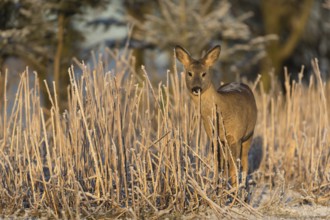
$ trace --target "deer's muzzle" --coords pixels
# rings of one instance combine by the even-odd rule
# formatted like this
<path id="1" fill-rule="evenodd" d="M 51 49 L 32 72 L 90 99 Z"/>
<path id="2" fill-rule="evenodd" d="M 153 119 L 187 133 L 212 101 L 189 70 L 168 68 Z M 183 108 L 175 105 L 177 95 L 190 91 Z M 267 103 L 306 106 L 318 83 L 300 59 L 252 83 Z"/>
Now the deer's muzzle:
<path id="1" fill-rule="evenodd" d="M 202 88 L 200 87 L 193 87 L 191 92 L 193 93 L 191 94 L 198 96 L 198 94 L 202 92 Z"/>

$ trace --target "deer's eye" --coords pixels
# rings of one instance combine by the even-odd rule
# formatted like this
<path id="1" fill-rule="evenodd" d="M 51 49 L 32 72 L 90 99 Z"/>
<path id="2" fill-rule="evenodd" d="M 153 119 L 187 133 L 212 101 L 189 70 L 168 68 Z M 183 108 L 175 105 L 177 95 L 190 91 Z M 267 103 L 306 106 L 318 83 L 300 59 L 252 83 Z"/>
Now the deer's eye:
<path id="1" fill-rule="evenodd" d="M 205 77 L 206 76 L 206 72 L 203 72 L 202 75 L 202 77 Z"/>
<path id="2" fill-rule="evenodd" d="M 188 72 L 188 74 L 191 78 L 192 76 L 192 72 Z"/>

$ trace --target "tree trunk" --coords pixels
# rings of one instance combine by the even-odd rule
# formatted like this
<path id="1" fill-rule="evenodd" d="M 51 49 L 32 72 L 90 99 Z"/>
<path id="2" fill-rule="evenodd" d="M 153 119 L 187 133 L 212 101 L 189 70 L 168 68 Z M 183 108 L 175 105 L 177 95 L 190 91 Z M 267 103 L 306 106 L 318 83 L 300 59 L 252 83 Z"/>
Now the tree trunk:
<path id="1" fill-rule="evenodd" d="M 276 75 L 282 72 L 282 66 L 284 61 L 292 54 L 298 43 L 302 35 L 312 9 L 313 4 L 314 0 L 304 0 L 300 2 L 298 6 L 294 5 L 290 5 L 286 0 L 263 0 L 261 4 L 261 8 L 263 15 L 265 34 L 275 34 L 279 36 L 279 39 L 277 41 L 273 41 L 268 45 L 267 50 L 268 56 L 264 60 L 261 67 L 262 77 L 262 81 L 264 85 L 265 90 L 268 91 L 271 85 L 270 80 L 269 73 L 271 69 L 274 69 Z M 284 39 L 280 38 L 283 33 L 287 32 L 288 36 Z M 296 8 L 296 13 L 292 14 L 293 8 Z M 285 22 L 283 24 L 284 18 Z"/>

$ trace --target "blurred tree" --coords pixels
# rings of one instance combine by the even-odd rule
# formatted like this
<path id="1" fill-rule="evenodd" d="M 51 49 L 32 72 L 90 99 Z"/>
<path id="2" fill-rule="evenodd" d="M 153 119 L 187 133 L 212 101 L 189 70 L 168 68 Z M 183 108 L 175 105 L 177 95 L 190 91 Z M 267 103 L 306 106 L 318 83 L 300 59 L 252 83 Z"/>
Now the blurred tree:
<path id="1" fill-rule="evenodd" d="M 265 56 L 265 43 L 274 39 L 274 35 L 262 37 L 255 35 L 245 23 L 247 19 L 251 17 L 251 13 L 246 11 L 238 16 L 234 16 L 229 1 L 225 0 L 220 1 L 214 0 L 166 0 L 151 1 L 143 0 L 125 0 L 123 3 L 123 20 L 133 25 L 133 30 L 130 36 L 130 45 L 134 50 L 134 54 L 136 57 L 136 69 L 139 70 L 142 64 L 151 59 L 145 59 L 146 55 L 146 49 L 155 49 L 170 52 L 176 44 L 182 45 L 190 50 L 194 56 L 198 56 L 212 45 L 216 43 L 220 43 L 222 47 L 221 58 L 221 68 L 228 78 L 236 77 L 233 73 L 252 72 L 248 70 Z M 108 18 L 109 22 L 103 20 L 99 22 L 93 23 L 93 25 L 102 25 L 107 27 L 109 23 L 113 23 L 123 25 L 124 22 L 119 21 L 113 18 Z M 118 46 L 118 42 L 118 40 L 110 40 L 106 42 L 109 47 Z M 125 46 L 124 42 L 119 45 Z M 172 52 L 169 57 L 173 56 Z"/>
<path id="2" fill-rule="evenodd" d="M 50 30 L 45 23 L 41 13 L 40 14 L 33 4 L 37 1 L 28 0 L 16 2 L 16 1 L 5 0 L 0 2 L 0 45 L 1 49 L 0 54 L 0 64 L 1 66 L 7 57 L 14 56 L 24 59 L 29 64 L 39 71 L 45 72 L 45 68 L 40 59 L 48 60 L 49 56 L 45 48 L 49 36 Z M 42 32 L 38 30 L 45 30 Z"/>
<path id="3" fill-rule="evenodd" d="M 311 13 L 314 0 L 293 0 L 289 1 L 285 0 L 263 0 L 261 3 L 261 8 L 264 25 L 265 34 L 276 34 L 279 38 L 278 40 L 270 43 L 267 47 L 268 56 L 264 60 L 262 66 L 262 79 L 265 89 L 268 90 L 270 86 L 270 78 L 268 74 L 271 68 L 274 68 L 276 74 L 278 75 L 282 70 L 283 62 L 292 54 L 303 34 L 310 14 Z"/>
<path id="4" fill-rule="evenodd" d="M 325 8 L 330 9 L 330 0 L 326 0 L 323 5 Z"/>
<path id="5" fill-rule="evenodd" d="M 47 52 L 47 43 L 51 34 L 51 27 L 46 25 L 39 8 L 34 5 L 36 2 L 39 6 L 39 2 L 30 0 L 20 1 L 2 0 L 0 3 L 0 65 L 2 73 L 5 72 L 3 64 L 9 57 L 16 57 L 23 60 L 34 69 L 39 72 L 40 78 L 46 78 L 46 65 L 49 61 L 50 57 L 50 53 Z"/>
<path id="6" fill-rule="evenodd" d="M 67 71 L 73 55 L 79 53 L 79 44 L 83 39 L 83 33 L 77 30 L 74 24 L 75 20 L 75 15 L 83 13 L 85 9 L 104 6 L 109 0 L 50 0 L 46 1 L 40 0 L 19 0 L 15 1 L 7 0 L 0 1 L 0 47 L 2 48 L 0 52 L 0 63 L 1 67 L 6 58 L 11 57 L 16 57 L 25 61 L 30 66 L 38 72 L 40 80 L 49 79 L 53 79 L 56 85 L 56 89 L 62 104 L 65 103 L 66 91 L 66 87 L 69 83 Z M 42 81 L 41 86 L 43 89 L 44 97 L 47 97 Z M 49 103 L 47 98 L 44 103 Z"/>
<path id="7" fill-rule="evenodd" d="M 327 6 L 321 1 L 314 1 L 309 18 L 306 24 L 305 28 L 299 41 L 291 56 L 285 60 L 283 65 L 291 67 L 296 72 L 298 72 L 302 64 L 304 64 L 306 69 L 305 74 L 305 79 L 307 82 L 310 78 L 310 74 L 312 71 L 311 60 L 317 57 L 319 61 L 319 65 L 323 78 L 329 77 L 330 69 L 330 15 L 329 10 L 322 6 Z M 293 72 L 294 78 L 298 78 L 294 74 Z"/>
<path id="8" fill-rule="evenodd" d="M 151 13 L 153 9 L 153 8 L 158 7 L 158 2 L 156 1 L 134 0 L 124 0 L 123 3 L 124 8 L 130 18 L 132 18 L 140 23 L 144 23 L 146 20 L 145 15 Z M 133 56 L 135 57 L 135 61 L 134 62 L 135 70 L 137 73 L 141 71 L 141 65 L 145 65 L 144 59 L 145 55 L 144 52 L 145 48 L 136 46 L 138 47 L 134 48 L 133 49 Z M 132 35 L 135 36 L 140 30 L 137 26 L 132 31 Z"/>
<path id="9" fill-rule="evenodd" d="M 205 1 L 195 0 L 191 1 L 183 0 L 167 0 L 169 1 L 159 0 L 155 6 L 151 8 L 150 12 L 145 14 L 138 14 L 144 19 L 138 19 L 134 16 L 127 15 L 127 20 L 135 26 L 136 30 L 132 36 L 133 39 L 145 42 L 149 45 L 153 45 L 158 48 L 167 50 L 177 44 L 182 45 L 192 51 L 193 55 L 199 55 L 212 44 L 221 42 L 222 47 L 221 64 L 223 72 L 229 73 L 243 71 L 249 68 L 253 65 L 265 55 L 265 42 L 273 38 L 269 36 L 255 38 L 244 21 L 252 15 L 248 12 L 244 13 L 237 17 L 233 16 L 231 9 L 231 4 L 225 0 L 220 1 L 210 0 Z"/>
<path id="10" fill-rule="evenodd" d="M 254 34 L 259 35 L 263 35 L 269 33 L 275 33 L 278 37 L 278 42 L 269 42 L 267 45 L 267 51 L 270 55 L 263 59 L 260 65 L 256 66 L 255 72 L 262 72 L 265 86 L 269 85 L 269 74 L 270 69 L 274 68 L 277 78 L 283 82 L 283 66 L 287 66 L 290 71 L 292 79 L 297 79 L 302 64 L 305 66 L 304 80 L 308 81 L 310 73 L 312 72 L 311 59 L 317 57 L 320 62 L 320 69 L 324 75 L 330 71 L 330 43 L 328 39 L 330 38 L 330 12 L 326 9 L 328 1 L 313 1 L 309 0 L 299 1 L 295 0 L 285 1 L 274 1 L 274 5 L 271 5 L 272 0 L 268 2 L 267 0 L 263 3 L 259 0 L 232 0 L 234 14 L 238 16 L 245 11 L 253 11 L 254 15 L 246 21 Z M 266 19 L 271 19 L 277 27 L 270 27 L 272 22 L 268 21 L 263 17 L 269 17 Z"/>

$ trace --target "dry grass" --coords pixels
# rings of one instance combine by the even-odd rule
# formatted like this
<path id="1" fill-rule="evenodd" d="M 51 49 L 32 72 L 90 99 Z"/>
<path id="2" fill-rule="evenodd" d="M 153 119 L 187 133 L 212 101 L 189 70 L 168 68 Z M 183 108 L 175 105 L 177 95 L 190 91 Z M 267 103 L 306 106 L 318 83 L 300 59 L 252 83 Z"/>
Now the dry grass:
<path id="1" fill-rule="evenodd" d="M 218 183 L 224 179 L 214 174 L 214 157 L 200 122 L 200 117 L 190 101 L 183 81 L 175 70 L 167 72 L 167 82 L 152 86 L 145 70 L 145 81 L 136 79 L 130 66 L 131 56 L 127 53 L 108 52 L 111 58 L 98 61 L 93 71 L 83 64 L 79 64 L 83 76 L 78 77 L 74 69 L 70 68 L 71 85 L 68 91 L 69 102 L 67 112 L 59 112 L 57 97 L 50 97 L 53 105 L 47 112 L 41 108 L 38 80 L 31 81 L 28 69 L 22 74 L 11 112 L 6 115 L 8 103 L 5 96 L 0 123 L 0 211 L 2 216 L 28 216 L 64 218 L 128 217 L 135 218 L 158 218 L 164 216 L 173 216 L 188 215 L 193 217 L 204 216 L 211 212 L 211 216 L 240 218 L 259 217 L 271 210 L 274 205 L 279 206 L 285 204 L 283 193 L 296 191 L 300 196 L 292 196 L 291 202 L 296 204 L 307 203 L 329 205 L 330 191 L 329 134 L 329 103 L 327 99 L 330 89 L 321 79 L 317 63 L 313 62 L 315 74 L 311 78 L 309 86 L 302 85 L 301 80 L 290 85 L 287 77 L 286 82 L 286 95 L 279 93 L 275 82 L 272 91 L 268 94 L 263 92 L 261 84 L 254 84 L 259 114 L 251 157 L 251 167 L 258 168 L 252 175 L 257 184 L 252 191 L 252 199 L 249 205 L 243 201 L 243 197 L 239 195 L 234 206 L 225 205 L 227 198 L 231 194 L 228 188 Z M 104 68 L 110 61 L 115 63 L 115 70 L 109 71 Z M 270 196 L 261 202 L 261 195 L 266 190 Z M 254 163 L 262 159 L 260 166 Z"/>

